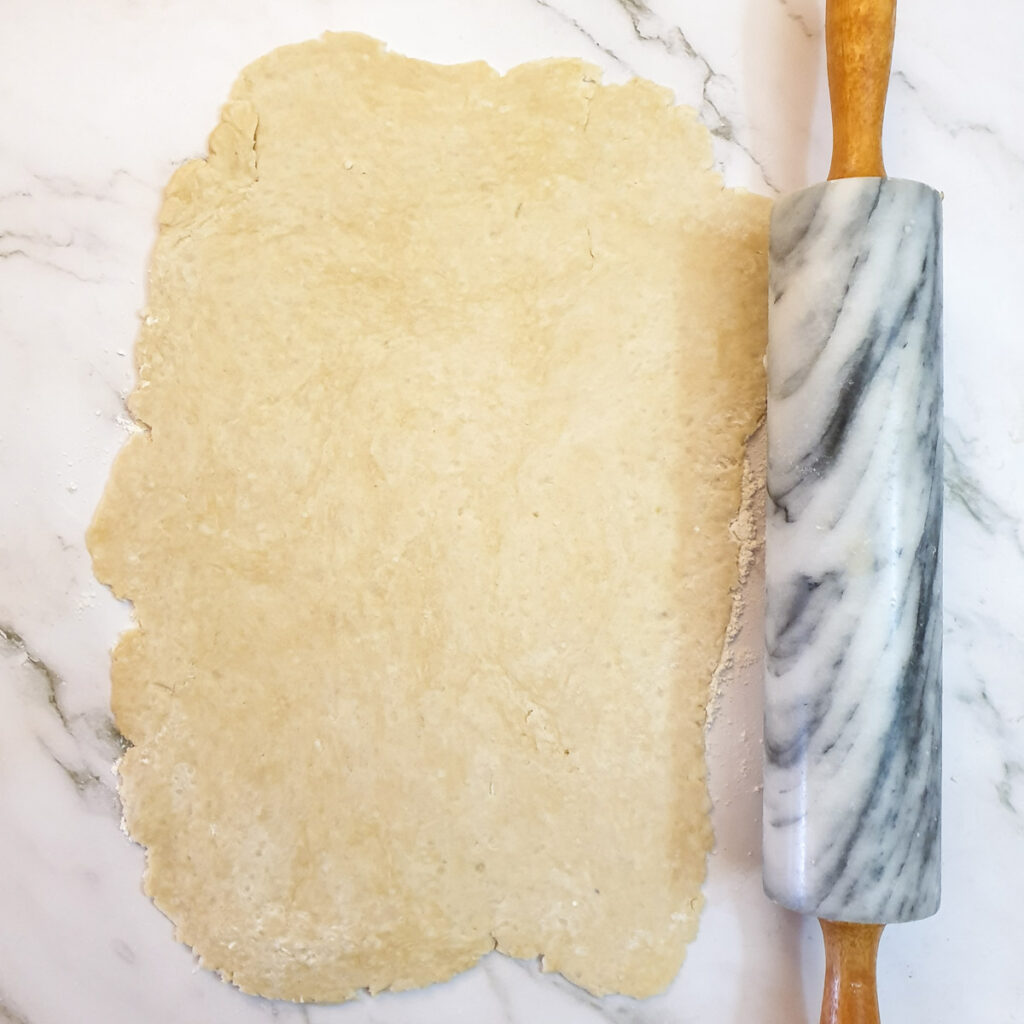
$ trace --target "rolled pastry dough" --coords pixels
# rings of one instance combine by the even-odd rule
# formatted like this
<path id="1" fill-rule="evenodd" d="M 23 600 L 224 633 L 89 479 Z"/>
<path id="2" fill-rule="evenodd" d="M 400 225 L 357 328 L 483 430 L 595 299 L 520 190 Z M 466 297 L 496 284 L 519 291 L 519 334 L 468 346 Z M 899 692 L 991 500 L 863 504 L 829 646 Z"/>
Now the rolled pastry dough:
<path id="1" fill-rule="evenodd" d="M 139 627 L 121 638 L 113 660 L 113 707 L 131 745 L 120 767 L 129 832 L 149 850 L 145 888 L 203 962 L 250 993 L 324 1002 L 444 980 L 495 948 L 542 962 L 593 992 L 656 993 L 675 976 L 697 924 L 709 834 L 702 733 L 709 682 L 723 644 L 737 559 L 728 525 L 738 506 L 743 442 L 762 413 L 767 200 L 722 189 L 705 130 L 663 90 L 643 81 L 601 87 L 596 69 L 571 59 L 525 65 L 502 77 L 482 63 L 447 68 L 404 58 L 362 36 L 334 35 L 272 52 L 243 72 L 210 140 L 210 157 L 180 167 L 165 193 L 130 408 L 144 428 L 121 452 L 89 536 L 97 575 L 134 604 Z"/>

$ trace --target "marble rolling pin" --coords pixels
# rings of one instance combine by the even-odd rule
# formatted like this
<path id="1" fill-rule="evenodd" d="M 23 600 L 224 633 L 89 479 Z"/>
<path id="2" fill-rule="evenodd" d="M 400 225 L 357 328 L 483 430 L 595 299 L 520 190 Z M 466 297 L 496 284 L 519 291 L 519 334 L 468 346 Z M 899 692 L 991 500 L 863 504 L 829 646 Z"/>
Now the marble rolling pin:
<path id="1" fill-rule="evenodd" d="M 940 845 L 942 409 L 940 195 L 921 183 L 886 178 L 881 157 L 881 131 L 895 23 L 895 0 L 827 0 L 826 35 L 834 133 L 833 161 L 828 181 L 778 200 L 772 216 L 767 412 L 766 643 L 763 875 L 766 894 L 792 910 L 821 919 L 827 947 L 823 1024 L 878 1022 L 874 959 L 883 925 L 928 917 L 938 909 Z"/>

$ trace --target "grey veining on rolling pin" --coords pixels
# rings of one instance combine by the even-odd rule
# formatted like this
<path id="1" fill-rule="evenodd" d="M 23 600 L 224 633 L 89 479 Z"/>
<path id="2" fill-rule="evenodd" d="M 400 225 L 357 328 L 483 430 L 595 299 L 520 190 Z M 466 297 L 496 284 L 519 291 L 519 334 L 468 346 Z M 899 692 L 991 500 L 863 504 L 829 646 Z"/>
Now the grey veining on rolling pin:
<path id="1" fill-rule="evenodd" d="M 768 382 L 768 509 L 766 527 L 766 659 L 764 872 L 767 892 L 792 909 L 834 919 L 883 922 L 918 919 L 936 911 L 939 898 L 942 451 L 940 202 L 936 192 L 913 182 L 853 178 L 820 185 L 780 200 L 773 215 Z"/>

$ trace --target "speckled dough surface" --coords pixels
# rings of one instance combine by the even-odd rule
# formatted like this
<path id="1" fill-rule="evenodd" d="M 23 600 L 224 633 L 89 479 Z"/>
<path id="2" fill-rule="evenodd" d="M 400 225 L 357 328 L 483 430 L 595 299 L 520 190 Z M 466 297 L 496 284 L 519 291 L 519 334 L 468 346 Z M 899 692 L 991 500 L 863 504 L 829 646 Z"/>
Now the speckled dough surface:
<path id="1" fill-rule="evenodd" d="M 537 62 L 501 76 L 482 64 L 442 68 L 395 55 L 365 37 L 337 35 L 273 52 L 243 72 L 210 140 L 210 158 L 183 165 L 167 188 L 137 351 L 138 383 L 129 407 L 145 427 L 121 452 L 89 537 L 98 576 L 134 602 L 139 627 L 122 638 L 112 662 L 116 722 L 132 744 L 120 769 L 129 832 L 148 848 L 147 890 L 206 965 L 247 991 L 289 999 L 330 1001 L 444 980 L 494 948 L 543 962 L 594 992 L 654 993 L 672 981 L 697 925 L 709 832 L 703 753 L 704 705 L 729 618 L 737 550 L 727 528 L 739 502 L 743 441 L 762 413 L 767 200 L 722 190 L 704 128 L 650 83 L 603 88 L 594 69 L 576 61 Z"/>

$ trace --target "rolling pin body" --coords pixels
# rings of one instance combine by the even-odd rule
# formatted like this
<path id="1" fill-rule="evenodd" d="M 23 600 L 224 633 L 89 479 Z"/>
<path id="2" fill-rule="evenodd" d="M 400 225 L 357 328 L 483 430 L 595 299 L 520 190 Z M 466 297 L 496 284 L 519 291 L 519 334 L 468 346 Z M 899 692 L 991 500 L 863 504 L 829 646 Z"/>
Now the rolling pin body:
<path id="1" fill-rule="evenodd" d="M 939 899 L 942 446 L 941 441 L 941 211 L 939 194 L 920 183 L 882 178 L 850 178 L 823 183 L 778 200 L 772 217 L 768 369 L 768 500 L 766 530 L 766 646 L 763 864 L 766 893 L 790 909 L 834 921 L 884 923 L 919 919 L 935 912 Z"/>

